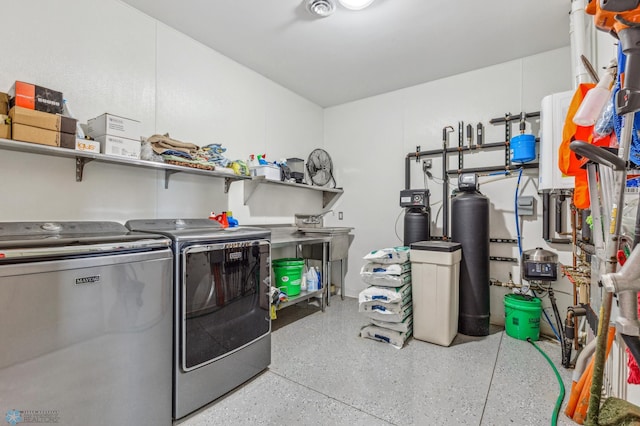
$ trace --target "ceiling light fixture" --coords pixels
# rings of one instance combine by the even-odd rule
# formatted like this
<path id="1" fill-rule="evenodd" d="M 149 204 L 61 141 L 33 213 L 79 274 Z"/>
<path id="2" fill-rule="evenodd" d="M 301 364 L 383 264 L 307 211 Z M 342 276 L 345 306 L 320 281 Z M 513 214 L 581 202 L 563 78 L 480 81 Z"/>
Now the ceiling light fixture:
<path id="1" fill-rule="evenodd" d="M 360 10 L 365 8 L 372 4 L 373 0 L 338 0 L 341 5 L 346 8 L 352 10 Z"/>
<path id="2" fill-rule="evenodd" d="M 334 0 L 307 0 L 307 9 L 311 14 L 321 18 L 327 17 L 331 15 L 335 10 L 336 6 Z"/>

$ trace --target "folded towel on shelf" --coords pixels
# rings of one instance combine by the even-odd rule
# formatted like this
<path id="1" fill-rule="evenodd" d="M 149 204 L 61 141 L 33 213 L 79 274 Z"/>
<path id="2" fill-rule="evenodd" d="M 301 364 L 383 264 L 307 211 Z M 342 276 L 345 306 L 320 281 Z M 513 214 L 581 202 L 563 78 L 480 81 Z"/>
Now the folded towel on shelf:
<path id="1" fill-rule="evenodd" d="M 151 145 L 154 151 L 159 154 L 164 154 L 168 151 L 178 151 L 186 154 L 193 155 L 199 148 L 198 146 L 192 143 L 184 142 L 170 138 L 168 134 L 163 135 L 155 134 L 146 139 Z"/>

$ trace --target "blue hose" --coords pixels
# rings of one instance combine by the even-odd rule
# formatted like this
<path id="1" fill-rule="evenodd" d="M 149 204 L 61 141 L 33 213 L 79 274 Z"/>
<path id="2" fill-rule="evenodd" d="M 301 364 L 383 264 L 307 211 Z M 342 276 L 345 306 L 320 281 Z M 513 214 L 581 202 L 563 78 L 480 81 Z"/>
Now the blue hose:
<path id="1" fill-rule="evenodd" d="M 519 251 L 519 255 L 522 256 L 522 249 L 520 229 L 519 222 L 518 205 L 519 187 L 523 170 L 522 166 L 519 170 L 518 178 L 516 188 L 515 195 L 514 200 L 515 198 L 515 216 L 517 236 L 518 247 Z"/>

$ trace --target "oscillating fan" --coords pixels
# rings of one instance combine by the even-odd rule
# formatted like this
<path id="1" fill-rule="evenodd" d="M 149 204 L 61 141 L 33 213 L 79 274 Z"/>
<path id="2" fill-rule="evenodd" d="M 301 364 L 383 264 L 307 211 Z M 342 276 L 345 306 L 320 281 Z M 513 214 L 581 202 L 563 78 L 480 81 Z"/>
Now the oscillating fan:
<path id="1" fill-rule="evenodd" d="M 333 166 L 331 158 L 325 150 L 321 149 L 314 149 L 309 156 L 307 162 L 306 167 L 310 178 L 313 185 L 320 186 L 325 186 L 332 180 L 334 189 L 337 186 L 333 174 Z"/>

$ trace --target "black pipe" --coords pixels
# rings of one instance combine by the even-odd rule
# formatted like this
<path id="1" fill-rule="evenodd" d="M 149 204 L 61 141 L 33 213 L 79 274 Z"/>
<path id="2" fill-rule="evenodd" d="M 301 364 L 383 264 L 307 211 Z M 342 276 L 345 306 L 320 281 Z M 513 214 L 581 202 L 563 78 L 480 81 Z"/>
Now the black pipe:
<path id="1" fill-rule="evenodd" d="M 408 155 L 405 159 L 405 189 L 410 189 L 410 159 Z"/>
<path id="2" fill-rule="evenodd" d="M 621 334 L 622 338 L 632 354 L 636 362 L 640 364 L 640 338 L 637 336 L 630 336 L 625 334 Z"/>
<path id="3" fill-rule="evenodd" d="M 573 241 L 569 238 L 564 239 L 560 238 L 551 238 L 546 242 L 550 243 L 559 244 L 571 244 L 572 242 Z"/>
<path id="4" fill-rule="evenodd" d="M 566 339 L 560 316 L 555 297 L 553 289 L 549 288 L 548 293 L 556 320 L 556 324 L 561 342 L 562 361 L 562 365 L 568 365 L 570 362 L 570 354 L 567 354 L 565 343 Z"/>
<path id="5" fill-rule="evenodd" d="M 542 195 L 543 206 L 542 225 L 542 237 L 545 241 L 549 242 L 550 230 L 549 224 L 550 214 L 549 208 L 550 200 L 550 193 L 545 191 Z"/>
<path id="6" fill-rule="evenodd" d="M 483 144 L 480 146 L 476 145 L 472 148 L 466 147 L 454 147 L 446 148 L 446 153 L 455 153 L 459 151 L 481 151 L 486 149 L 499 148 L 504 148 L 507 144 L 507 142 L 496 142 L 494 143 Z M 444 149 L 437 149 L 435 150 L 414 152 L 408 153 L 407 156 L 408 158 L 435 156 L 440 155 Z M 536 142 L 539 142 L 539 138 L 536 138 Z"/>
<path id="7" fill-rule="evenodd" d="M 576 244 L 581 250 L 590 255 L 595 255 L 595 246 L 592 244 L 577 240 Z"/>
<path id="8" fill-rule="evenodd" d="M 567 368 L 571 367 L 570 363 L 572 348 L 572 344 L 574 339 L 575 333 L 573 319 L 567 316 L 565 323 L 564 333 L 565 333 L 563 345 L 562 356 L 562 363 L 563 367 Z"/>
<path id="9" fill-rule="evenodd" d="M 586 314 L 586 308 L 579 306 L 569 306 L 567 309 L 567 315 L 565 319 L 565 323 L 564 332 L 565 333 L 563 345 L 564 344 L 563 366 L 566 368 L 571 368 L 570 362 L 572 349 L 572 344 L 574 340 L 576 328 L 574 322 L 574 317 L 585 316 Z"/>
<path id="10" fill-rule="evenodd" d="M 449 185 L 447 171 L 448 164 L 447 157 L 446 149 L 443 149 L 442 156 L 442 169 L 443 191 L 442 195 L 443 211 L 443 215 L 442 230 L 443 239 L 448 239 L 448 226 L 449 218 L 448 220 L 449 210 L 449 198 L 448 194 L 449 190 Z M 446 136 L 445 134 L 444 146 L 446 147 Z"/>
<path id="11" fill-rule="evenodd" d="M 562 232 L 562 207 L 564 203 L 565 199 L 565 196 L 561 194 L 561 195 L 557 196 L 555 202 L 555 232 L 559 234 L 563 233 Z"/>
<path id="12" fill-rule="evenodd" d="M 509 114 L 504 117 L 496 118 L 489 120 L 490 124 L 496 124 L 505 122 L 510 121 L 521 120 L 523 115 L 522 112 L 521 114 L 513 115 Z M 536 112 L 528 113 L 524 114 L 524 117 L 527 118 L 536 117 L 540 116 L 540 112 L 538 111 Z"/>
<path id="13" fill-rule="evenodd" d="M 523 164 L 516 167 L 510 168 L 506 168 L 503 165 L 499 166 L 482 167 L 472 168 L 467 168 L 460 170 L 451 170 L 446 173 L 450 174 L 475 173 L 494 172 L 507 171 L 514 172 L 521 168 L 526 169 L 533 169 L 538 168 L 538 163 L 529 163 L 527 164 Z"/>

